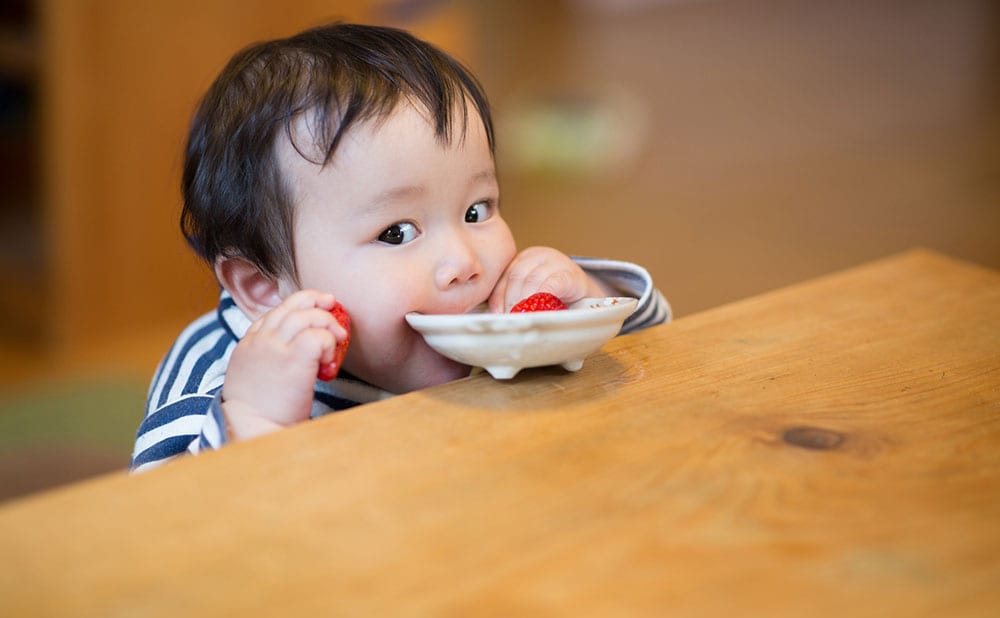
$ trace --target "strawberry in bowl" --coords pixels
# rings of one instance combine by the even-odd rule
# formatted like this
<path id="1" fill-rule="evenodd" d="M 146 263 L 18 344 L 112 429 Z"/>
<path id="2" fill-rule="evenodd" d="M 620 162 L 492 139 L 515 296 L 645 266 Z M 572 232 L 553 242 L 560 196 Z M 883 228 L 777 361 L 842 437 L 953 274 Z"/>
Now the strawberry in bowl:
<path id="1" fill-rule="evenodd" d="M 520 301 L 511 308 L 510 313 L 523 313 L 543 311 L 565 310 L 569 308 L 563 301 L 553 294 L 545 292 L 538 292 Z"/>

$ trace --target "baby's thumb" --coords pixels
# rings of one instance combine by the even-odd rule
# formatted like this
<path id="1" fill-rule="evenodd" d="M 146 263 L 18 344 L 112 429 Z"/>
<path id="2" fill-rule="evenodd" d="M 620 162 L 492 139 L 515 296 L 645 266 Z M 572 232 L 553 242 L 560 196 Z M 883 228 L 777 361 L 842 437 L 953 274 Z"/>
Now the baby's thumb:
<path id="1" fill-rule="evenodd" d="M 554 295 L 567 304 L 580 299 L 585 294 L 571 274 L 563 270 L 552 273 L 541 282 L 536 292 L 546 292 Z"/>

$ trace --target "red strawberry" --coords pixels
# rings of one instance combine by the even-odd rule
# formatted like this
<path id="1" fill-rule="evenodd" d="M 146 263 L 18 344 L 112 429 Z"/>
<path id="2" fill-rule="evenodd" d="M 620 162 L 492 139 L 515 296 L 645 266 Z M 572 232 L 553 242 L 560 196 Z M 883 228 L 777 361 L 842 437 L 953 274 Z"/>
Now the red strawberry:
<path id="1" fill-rule="evenodd" d="M 539 292 L 528 297 L 522 300 L 512 307 L 511 313 L 563 310 L 568 309 L 567 305 L 556 296 L 550 293 L 544 292 Z"/>
<path id="2" fill-rule="evenodd" d="M 334 379 L 338 374 L 343 360 L 347 352 L 350 342 L 350 335 L 351 323 L 350 316 L 338 301 L 330 311 L 337 321 L 347 332 L 347 338 L 342 341 L 337 342 L 334 353 L 334 358 L 330 363 L 320 366 L 317 376 L 319 380 L 326 381 Z"/>

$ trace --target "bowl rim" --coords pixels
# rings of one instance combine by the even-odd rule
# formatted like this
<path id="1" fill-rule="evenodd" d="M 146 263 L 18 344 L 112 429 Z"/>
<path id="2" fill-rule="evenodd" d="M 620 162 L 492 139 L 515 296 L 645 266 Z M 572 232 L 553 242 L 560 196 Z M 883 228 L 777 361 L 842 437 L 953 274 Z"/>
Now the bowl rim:
<path id="1" fill-rule="evenodd" d="M 405 317 L 409 325 L 418 331 L 431 330 L 460 331 L 466 329 L 474 329 L 478 332 L 493 330 L 528 330 L 532 328 L 564 324 L 570 327 L 620 319 L 622 321 L 634 312 L 638 305 L 638 299 L 631 297 L 587 297 L 571 303 L 568 309 L 562 310 L 519 313 L 489 313 L 484 303 L 466 314 L 424 314 L 417 312 L 406 313 Z"/>

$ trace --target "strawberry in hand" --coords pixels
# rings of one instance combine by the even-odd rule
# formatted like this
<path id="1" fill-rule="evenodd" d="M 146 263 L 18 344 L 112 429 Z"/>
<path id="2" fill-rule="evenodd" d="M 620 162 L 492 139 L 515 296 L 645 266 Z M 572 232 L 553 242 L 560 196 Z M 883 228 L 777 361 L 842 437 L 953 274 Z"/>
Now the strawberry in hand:
<path id="1" fill-rule="evenodd" d="M 568 309 L 567 305 L 555 295 L 545 292 L 539 292 L 528 297 L 522 300 L 513 306 L 510 311 L 512 313 L 518 313 L 544 311 L 563 310 Z"/>
<path id="2" fill-rule="evenodd" d="M 350 343 L 351 320 L 349 315 L 338 301 L 330 311 L 337 321 L 347 332 L 347 337 L 342 341 L 337 342 L 334 353 L 334 357 L 332 361 L 324 365 L 320 366 L 317 376 L 318 380 L 325 381 L 333 380 L 338 374 Z"/>

